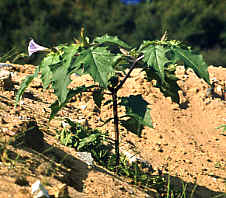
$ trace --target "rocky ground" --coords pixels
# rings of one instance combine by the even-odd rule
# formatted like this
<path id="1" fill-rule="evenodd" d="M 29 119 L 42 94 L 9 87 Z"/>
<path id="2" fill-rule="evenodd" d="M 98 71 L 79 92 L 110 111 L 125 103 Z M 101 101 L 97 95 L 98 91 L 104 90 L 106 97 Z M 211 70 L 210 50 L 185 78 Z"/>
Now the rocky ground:
<path id="1" fill-rule="evenodd" d="M 117 198 L 148 197 L 142 190 L 127 183 L 125 178 L 120 178 L 101 167 L 90 168 L 82 161 L 78 157 L 74 149 L 62 146 L 55 138 L 56 130 L 60 130 L 63 117 L 69 117 L 74 120 L 85 120 L 91 128 L 98 128 L 102 131 L 109 131 L 110 136 L 114 137 L 112 122 L 100 128 L 100 118 L 104 120 L 112 116 L 111 108 L 106 105 L 98 115 L 94 110 L 94 104 L 90 94 L 86 94 L 75 100 L 60 112 L 57 117 L 50 122 L 48 120 L 50 113 L 50 105 L 56 99 L 51 90 L 43 90 L 40 79 L 35 79 L 25 93 L 19 105 L 14 109 L 15 93 L 24 77 L 34 72 L 35 66 L 29 65 L 12 65 L 1 69 L 0 82 L 0 131 L 1 135 L 0 191 L 0 197 L 31 198 L 31 185 L 39 179 L 53 197 L 60 197 L 59 193 L 68 189 L 69 197 L 94 198 Z M 166 178 L 170 177 L 170 181 L 180 188 L 182 183 L 187 184 L 189 191 L 194 188 L 197 182 L 197 186 L 194 196 L 196 198 L 207 198 L 216 196 L 220 193 L 226 192 L 226 133 L 221 129 L 215 128 L 226 123 L 226 102 L 222 92 L 226 82 L 226 68 L 209 66 L 210 78 L 212 82 L 216 80 L 215 92 L 211 95 L 207 94 L 207 85 L 204 81 L 197 78 L 192 71 L 185 72 L 182 66 L 178 68 L 177 74 L 180 79 L 178 83 L 183 90 L 180 94 L 180 105 L 173 103 L 169 98 L 165 98 L 158 89 L 153 87 L 151 83 L 144 80 L 139 70 L 134 71 L 118 95 L 124 96 L 142 94 L 144 98 L 150 105 L 154 129 L 144 127 L 141 139 L 121 127 L 121 150 L 131 152 L 138 153 L 137 156 L 149 162 L 155 170 L 161 170 Z M 30 144 L 37 143 L 37 139 L 31 139 L 25 144 L 9 144 L 9 141 L 13 142 L 16 135 L 21 133 L 26 127 L 26 122 L 31 119 L 35 119 L 40 132 L 44 134 L 44 142 L 41 153 L 30 148 Z M 84 84 L 92 84 L 92 79 L 88 76 L 77 77 L 73 76 L 73 87 Z M 12 72 L 11 79 L 4 77 L 8 75 L 6 71 Z M 153 189 L 153 193 L 150 197 L 158 197 Z M 123 114 L 123 108 L 119 113 Z"/>

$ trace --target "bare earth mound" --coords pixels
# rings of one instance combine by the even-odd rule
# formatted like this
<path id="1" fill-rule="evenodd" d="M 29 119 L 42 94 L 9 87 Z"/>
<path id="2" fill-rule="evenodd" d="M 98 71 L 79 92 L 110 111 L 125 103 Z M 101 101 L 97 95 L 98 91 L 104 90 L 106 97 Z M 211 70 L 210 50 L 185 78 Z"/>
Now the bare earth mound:
<path id="1" fill-rule="evenodd" d="M 90 127 L 95 128 L 100 125 L 100 119 L 105 120 L 112 116 L 111 108 L 107 106 L 103 108 L 101 114 L 94 111 L 94 104 L 90 94 L 84 95 L 73 102 L 63 109 L 56 118 L 49 123 L 48 119 L 50 114 L 50 105 L 56 98 L 49 90 L 43 90 L 39 79 L 35 79 L 31 86 L 27 89 L 19 106 L 14 109 L 15 93 L 22 80 L 29 74 L 34 72 L 35 67 L 31 65 L 12 65 L 12 67 L 3 68 L 13 73 L 11 83 L 0 79 L 0 129 L 1 137 L 0 190 L 0 197 L 30 198 L 30 186 L 38 179 L 42 180 L 52 197 L 57 197 L 63 183 L 67 185 L 70 197 L 79 197 L 96 198 L 100 197 L 109 198 L 126 197 L 124 198 L 149 197 L 142 190 L 128 184 L 124 178 L 119 178 L 112 173 L 98 166 L 91 169 L 76 156 L 75 150 L 60 145 L 55 138 L 56 130 L 61 128 L 62 117 L 69 117 L 74 120 L 86 119 Z M 134 71 L 119 94 L 122 96 L 142 94 L 144 98 L 150 105 L 154 129 L 144 128 L 141 139 L 121 127 L 121 144 L 122 150 L 130 149 L 138 153 L 139 157 L 149 162 L 155 170 L 160 170 L 167 179 L 169 175 L 171 182 L 180 187 L 182 183 L 188 184 L 189 190 L 197 183 L 195 198 L 207 198 L 215 196 L 226 191 L 226 137 L 222 130 L 215 128 L 226 123 L 226 101 L 222 97 L 221 89 L 226 82 L 226 68 L 218 67 L 209 67 L 210 79 L 217 79 L 215 94 L 207 98 L 207 84 L 202 80 L 198 79 L 192 71 L 185 73 L 182 66 L 176 71 L 180 79 L 178 83 L 183 90 L 180 94 L 181 105 L 173 104 L 170 99 L 163 96 L 158 89 L 153 87 L 151 83 L 147 82 L 141 78 L 142 74 L 139 70 Z M 26 128 L 26 123 L 29 118 L 34 118 L 44 136 L 45 142 L 41 153 L 29 148 L 29 142 L 25 145 L 18 144 L 10 145 L 5 143 Z M 84 84 L 91 84 L 93 80 L 88 76 L 73 77 L 72 87 Z M 112 122 L 99 129 L 103 131 L 109 131 L 110 136 L 114 137 Z M 122 108 L 119 113 L 124 113 Z"/>

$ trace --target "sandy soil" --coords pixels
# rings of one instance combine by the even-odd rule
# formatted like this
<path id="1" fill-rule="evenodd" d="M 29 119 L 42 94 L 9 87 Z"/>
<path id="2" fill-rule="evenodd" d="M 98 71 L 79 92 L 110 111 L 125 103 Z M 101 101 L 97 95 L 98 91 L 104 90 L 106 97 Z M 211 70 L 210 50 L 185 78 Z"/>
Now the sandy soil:
<path id="1" fill-rule="evenodd" d="M 31 65 L 15 65 L 4 69 L 12 71 L 12 83 L 0 81 L 0 121 L 1 145 L 7 145 L 1 148 L 0 181 L 0 197 L 24 198 L 31 197 L 31 185 L 39 178 L 53 197 L 60 197 L 57 193 L 61 192 L 63 188 L 68 188 L 69 197 L 94 198 L 117 198 L 148 197 L 142 190 L 127 183 L 125 178 L 119 178 L 112 173 L 99 166 L 90 169 L 85 163 L 79 160 L 74 149 L 62 146 L 55 138 L 56 130 L 61 128 L 62 118 L 67 116 L 75 120 L 85 119 L 91 128 L 97 128 L 100 124 L 100 117 L 103 121 L 113 115 L 110 106 L 103 107 L 100 115 L 94 111 L 94 104 L 90 94 L 85 94 L 64 108 L 54 120 L 48 122 L 50 111 L 49 106 L 56 98 L 51 91 L 43 90 L 40 79 L 35 79 L 27 90 L 18 107 L 14 108 L 15 92 L 24 77 L 33 72 L 35 67 Z M 226 123 L 226 102 L 223 98 L 221 90 L 226 82 L 226 68 L 210 66 L 209 69 L 210 80 L 217 79 L 215 94 L 207 97 L 207 85 L 204 81 L 197 78 L 191 70 L 185 73 L 183 67 L 179 67 L 177 74 L 180 79 L 178 83 L 183 90 L 180 94 L 180 105 L 173 103 L 169 98 L 165 98 L 158 89 L 153 87 L 151 83 L 144 80 L 140 71 L 135 70 L 118 95 L 124 96 L 142 94 L 144 98 L 150 105 L 154 129 L 144 128 L 141 139 L 121 127 L 121 151 L 130 149 L 129 152 L 136 152 L 139 157 L 149 162 L 155 170 L 160 170 L 167 179 L 169 175 L 171 182 L 180 188 L 182 183 L 187 184 L 190 191 L 197 184 L 194 198 L 207 198 L 215 196 L 226 191 L 226 135 L 220 130 L 215 128 Z M 45 142 L 42 146 L 41 153 L 30 148 L 36 141 L 36 145 L 40 146 L 37 140 L 31 141 L 25 145 L 15 144 L 11 145 L 3 143 L 14 140 L 15 135 L 23 131 L 29 118 L 34 118 L 40 130 L 39 133 L 44 134 Z M 84 84 L 92 84 L 92 80 L 87 76 L 73 78 L 72 87 Z M 99 129 L 110 132 L 110 136 L 114 137 L 112 122 Z M 155 197 L 158 195 L 153 192 L 149 197 Z M 118 113 L 123 114 L 123 108 Z"/>

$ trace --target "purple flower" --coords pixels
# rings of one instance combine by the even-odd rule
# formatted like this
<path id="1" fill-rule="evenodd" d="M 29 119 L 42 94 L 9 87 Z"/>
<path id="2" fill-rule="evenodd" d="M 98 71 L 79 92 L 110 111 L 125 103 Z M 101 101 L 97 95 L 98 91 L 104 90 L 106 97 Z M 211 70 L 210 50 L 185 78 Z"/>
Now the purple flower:
<path id="1" fill-rule="evenodd" d="M 28 51 L 30 57 L 33 53 L 40 51 L 49 51 L 49 49 L 45 47 L 39 45 L 35 43 L 33 39 L 29 42 Z"/>

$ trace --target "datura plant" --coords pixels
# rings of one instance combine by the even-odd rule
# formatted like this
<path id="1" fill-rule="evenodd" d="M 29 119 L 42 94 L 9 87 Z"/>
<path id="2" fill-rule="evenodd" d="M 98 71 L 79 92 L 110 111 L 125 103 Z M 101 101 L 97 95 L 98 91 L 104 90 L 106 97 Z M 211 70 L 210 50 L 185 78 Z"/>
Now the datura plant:
<path id="1" fill-rule="evenodd" d="M 114 120 L 115 144 L 116 164 L 119 164 L 119 123 L 128 129 L 135 128 L 138 130 L 137 134 L 140 135 L 140 130 L 145 126 L 152 127 L 152 122 L 150 114 L 150 109 L 147 101 L 145 101 L 141 94 L 135 95 L 131 95 L 127 97 L 118 97 L 118 92 L 123 86 L 126 81 L 130 76 L 131 72 L 136 68 L 140 68 L 146 74 L 145 78 L 149 81 L 156 80 L 156 85 L 166 97 L 171 97 L 173 102 L 179 103 L 179 97 L 178 92 L 180 88 L 177 83 L 178 79 L 175 74 L 177 63 L 183 64 L 186 70 L 190 67 L 200 79 L 201 77 L 206 83 L 210 84 L 208 69 L 207 65 L 200 54 L 194 52 L 191 48 L 184 45 L 179 41 L 171 40 L 167 40 L 166 35 L 163 36 L 161 40 L 151 41 L 144 41 L 138 48 L 132 48 L 125 42 L 114 36 L 106 35 L 94 38 L 92 41 L 86 36 L 84 29 L 81 29 L 80 39 L 75 39 L 75 43 L 59 45 L 50 49 L 37 44 L 31 39 L 28 49 L 29 56 L 38 51 L 45 51 L 47 53 L 34 73 L 28 76 L 22 83 L 16 95 L 16 103 L 18 103 L 25 90 L 33 79 L 40 73 L 44 89 L 51 88 L 54 90 L 54 94 L 57 96 L 57 100 L 50 106 L 51 110 L 50 120 L 68 103 L 72 97 L 87 91 L 92 91 L 95 104 L 99 107 L 112 102 L 113 117 L 106 120 L 105 123 Z M 83 85 L 75 88 L 68 88 L 72 80 L 70 77 L 73 73 L 80 76 L 89 74 L 96 83 L 90 86 Z M 125 114 L 121 116 L 118 115 L 118 106 L 125 106 Z M 110 94 L 113 99 L 103 104 L 104 94 Z"/>

